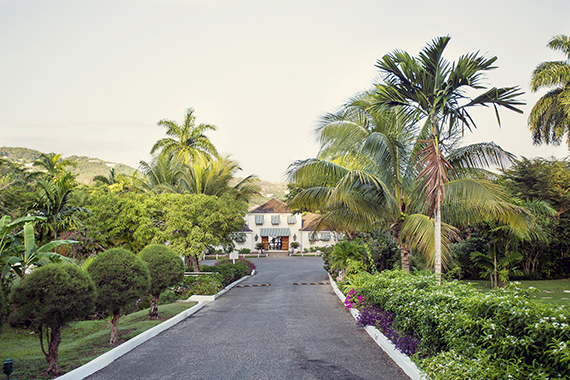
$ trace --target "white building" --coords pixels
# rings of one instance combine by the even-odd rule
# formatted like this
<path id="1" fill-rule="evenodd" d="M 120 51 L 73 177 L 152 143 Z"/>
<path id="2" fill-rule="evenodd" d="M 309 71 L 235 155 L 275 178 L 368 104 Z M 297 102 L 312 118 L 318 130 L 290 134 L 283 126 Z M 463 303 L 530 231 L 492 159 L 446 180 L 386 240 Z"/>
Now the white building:
<path id="1" fill-rule="evenodd" d="M 271 199 L 263 204 L 251 210 L 246 216 L 245 225 L 242 231 L 245 236 L 245 242 L 243 238 L 236 241 L 236 250 L 246 248 L 256 252 L 256 244 L 260 242 L 264 243 L 264 250 L 274 252 L 286 252 L 290 250 L 292 242 L 298 242 L 300 246 L 298 250 L 309 249 L 313 247 L 322 247 L 335 244 L 338 240 L 340 234 L 324 229 L 315 232 L 319 215 L 309 213 L 304 216 L 293 214 L 286 204 L 276 199 Z"/>

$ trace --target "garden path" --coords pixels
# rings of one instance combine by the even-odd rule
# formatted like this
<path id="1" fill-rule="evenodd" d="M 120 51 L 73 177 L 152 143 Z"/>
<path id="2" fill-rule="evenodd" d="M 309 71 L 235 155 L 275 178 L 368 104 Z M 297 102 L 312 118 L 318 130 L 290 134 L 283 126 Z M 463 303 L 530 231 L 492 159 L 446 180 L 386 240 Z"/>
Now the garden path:
<path id="1" fill-rule="evenodd" d="M 138 379 L 226 379 L 230 380 L 253 379 L 345 380 L 382 379 L 398 380 L 409 379 L 403 372 L 373 341 L 366 332 L 357 327 L 351 315 L 345 311 L 330 285 L 295 285 L 295 283 L 328 283 L 327 273 L 322 269 L 322 258 L 265 258 L 252 260 L 258 265 L 257 274 L 239 285 L 257 285 L 270 284 L 270 286 L 236 287 L 185 320 L 141 345 L 86 379 L 93 380 Z"/>

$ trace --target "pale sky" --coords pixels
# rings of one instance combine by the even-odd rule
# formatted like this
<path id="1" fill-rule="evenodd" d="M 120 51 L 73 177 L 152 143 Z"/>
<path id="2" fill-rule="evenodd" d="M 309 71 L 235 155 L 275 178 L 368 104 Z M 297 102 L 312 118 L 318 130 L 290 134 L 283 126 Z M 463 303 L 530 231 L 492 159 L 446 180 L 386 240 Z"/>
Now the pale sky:
<path id="1" fill-rule="evenodd" d="M 466 134 L 465 142 L 493 141 L 518 156 L 567 157 L 568 147 L 533 146 L 527 124 L 528 112 L 542 93 L 530 94 L 529 83 L 532 70 L 542 61 L 564 59 L 563 55 L 545 47 L 552 35 L 569 34 L 570 0 L 401 1 L 354 1 L 188 0 L 0 0 L 0 146 L 22 146 L 48 152 L 89 156 L 138 167 L 139 160 L 149 160 L 152 145 L 166 134 L 156 123 L 165 118 L 181 123 L 187 107 L 194 107 L 198 123 L 216 124 L 218 130 L 208 134 L 222 155 L 231 155 L 243 167 L 243 175 L 256 174 L 263 180 L 281 181 L 291 161 L 315 156 L 318 150 L 312 133 L 320 116 L 337 108 L 351 96 L 370 87 L 377 77 L 376 60 L 397 48 L 415 55 L 436 36 L 451 35 L 445 58 L 455 61 L 461 54 L 477 51 L 498 57 L 498 68 L 489 74 L 487 84 L 499 87 L 519 85 L 525 93 L 524 115 L 501 110 L 502 128 L 497 127 L 492 108 L 473 113 L 479 130 Z"/>

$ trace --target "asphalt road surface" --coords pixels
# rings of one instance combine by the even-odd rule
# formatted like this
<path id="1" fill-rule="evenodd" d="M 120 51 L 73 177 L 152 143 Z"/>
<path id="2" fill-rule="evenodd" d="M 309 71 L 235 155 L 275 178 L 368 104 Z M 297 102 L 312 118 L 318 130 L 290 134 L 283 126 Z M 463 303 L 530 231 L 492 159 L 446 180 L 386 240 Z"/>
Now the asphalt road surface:
<path id="1" fill-rule="evenodd" d="M 140 379 L 180 380 L 185 379 L 226 379 L 230 380 L 287 379 L 351 380 L 372 379 L 410 379 L 374 342 L 365 331 L 357 327 L 354 320 L 334 293 L 330 285 L 298 285 L 294 283 L 328 283 L 328 277 L 322 266 L 322 258 L 264 258 L 253 260 L 258 266 L 257 274 L 239 285 L 266 285 L 270 286 L 235 287 L 182 322 L 144 343 L 86 379 L 93 380 Z"/>

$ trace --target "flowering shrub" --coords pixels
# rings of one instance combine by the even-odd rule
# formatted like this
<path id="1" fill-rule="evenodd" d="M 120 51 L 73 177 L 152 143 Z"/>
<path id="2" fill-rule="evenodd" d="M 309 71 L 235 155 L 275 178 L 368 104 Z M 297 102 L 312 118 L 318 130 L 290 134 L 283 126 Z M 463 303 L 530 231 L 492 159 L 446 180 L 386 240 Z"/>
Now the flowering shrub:
<path id="1" fill-rule="evenodd" d="M 470 285 L 457 282 L 446 282 L 438 287 L 434 274 L 422 273 L 411 275 L 401 271 L 385 271 L 375 275 L 364 273 L 356 276 L 361 278 L 354 281 L 357 294 L 363 295 L 368 303 L 393 315 L 391 328 L 401 331 L 409 332 L 410 336 L 421 337 L 419 353 L 415 358 L 421 367 L 438 374 L 434 379 L 469 378 L 498 378 L 528 379 L 541 378 L 570 378 L 570 324 L 570 311 L 563 307 L 553 307 L 530 299 L 531 292 L 515 285 L 488 293 L 480 293 Z M 457 371 L 457 365 L 471 368 L 473 376 L 466 377 L 465 372 Z M 512 367 L 510 372 L 502 372 L 503 362 Z M 364 318 L 374 318 L 371 311 Z M 497 377 L 488 373 L 498 373 Z"/>
<path id="2" fill-rule="evenodd" d="M 359 309 L 360 306 L 364 304 L 364 296 L 362 295 L 358 295 L 355 289 L 353 287 L 346 297 L 344 303 L 345 303 L 345 307 L 348 311 L 351 308 Z"/>
<path id="3" fill-rule="evenodd" d="M 414 355 L 418 349 L 420 340 L 408 334 L 399 332 L 393 328 L 394 314 L 386 311 L 379 307 L 367 305 L 363 307 L 357 320 L 357 324 L 361 327 L 372 325 L 379 329 L 389 340 L 393 342 L 397 349 L 409 356 Z"/>

